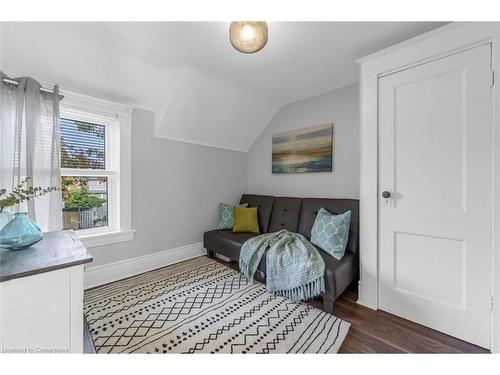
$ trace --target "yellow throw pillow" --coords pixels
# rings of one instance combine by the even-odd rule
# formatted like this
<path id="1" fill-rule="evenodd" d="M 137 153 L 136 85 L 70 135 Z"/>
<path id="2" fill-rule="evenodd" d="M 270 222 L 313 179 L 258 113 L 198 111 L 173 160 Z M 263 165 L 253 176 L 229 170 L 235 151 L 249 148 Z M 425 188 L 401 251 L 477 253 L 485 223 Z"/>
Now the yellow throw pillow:
<path id="1" fill-rule="evenodd" d="M 234 221 L 233 232 L 245 232 L 260 233 L 259 229 L 257 213 L 257 207 L 248 208 L 236 207 L 235 205 L 234 209 Z"/>

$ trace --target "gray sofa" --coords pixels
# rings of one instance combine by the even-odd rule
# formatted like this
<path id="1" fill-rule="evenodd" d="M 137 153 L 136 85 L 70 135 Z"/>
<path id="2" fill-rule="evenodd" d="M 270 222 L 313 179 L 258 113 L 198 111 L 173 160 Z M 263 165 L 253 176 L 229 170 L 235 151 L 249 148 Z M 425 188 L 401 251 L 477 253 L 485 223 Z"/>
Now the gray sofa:
<path id="1" fill-rule="evenodd" d="M 351 221 L 348 241 L 345 256 L 339 261 L 322 250 L 318 249 L 325 262 L 325 292 L 323 296 L 324 311 L 331 312 L 336 298 L 353 282 L 358 280 L 359 228 L 359 201 L 354 199 L 332 199 L 277 197 L 261 195 L 243 194 L 240 203 L 248 203 L 249 207 L 257 207 L 259 224 L 261 233 L 275 232 L 284 229 L 302 234 L 309 239 L 312 227 L 318 211 L 322 207 L 336 214 L 351 210 Z M 204 246 L 207 250 L 210 257 L 214 258 L 216 253 L 220 254 L 238 262 L 241 245 L 248 239 L 258 234 L 251 233 L 234 233 L 230 230 L 217 230 L 208 231 L 204 233 Z M 264 256 L 259 266 L 259 270 L 265 273 L 266 269 L 266 260 Z"/>

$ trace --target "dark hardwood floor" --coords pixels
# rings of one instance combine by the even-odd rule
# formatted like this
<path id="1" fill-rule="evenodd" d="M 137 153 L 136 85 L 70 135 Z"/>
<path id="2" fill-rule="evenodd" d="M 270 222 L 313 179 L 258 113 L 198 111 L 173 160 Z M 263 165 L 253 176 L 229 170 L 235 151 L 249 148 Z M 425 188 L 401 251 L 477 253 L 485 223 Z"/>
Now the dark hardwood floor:
<path id="1" fill-rule="evenodd" d="M 396 316 L 379 310 L 373 310 L 356 303 L 357 299 L 356 285 L 352 285 L 335 302 L 332 314 L 351 323 L 351 328 L 339 352 L 344 353 L 490 353 L 485 349 L 474 345 Z M 238 264 L 234 262 L 225 262 L 216 258 L 216 260 L 238 271 Z M 322 305 L 321 298 L 306 302 L 321 309 Z"/>
<path id="2" fill-rule="evenodd" d="M 351 323 L 351 327 L 339 353 L 490 353 L 485 349 L 415 323 L 380 310 L 376 311 L 357 304 L 357 292 L 351 287 L 335 302 L 332 314 Z M 311 302 L 321 309 L 322 303 L 319 299 Z"/>

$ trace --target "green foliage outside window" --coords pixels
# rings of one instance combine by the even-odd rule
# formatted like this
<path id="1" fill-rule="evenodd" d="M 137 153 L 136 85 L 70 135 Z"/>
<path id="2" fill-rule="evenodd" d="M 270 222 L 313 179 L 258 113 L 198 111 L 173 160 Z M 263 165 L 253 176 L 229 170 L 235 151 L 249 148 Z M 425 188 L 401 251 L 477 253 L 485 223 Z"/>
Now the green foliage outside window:
<path id="1" fill-rule="evenodd" d="M 89 194 L 88 188 L 86 185 L 82 185 L 74 190 L 70 190 L 66 192 L 66 198 L 64 201 L 65 205 L 64 206 L 65 209 L 77 209 L 75 208 L 83 209 L 87 209 L 101 207 L 105 201 L 105 200 Z"/>

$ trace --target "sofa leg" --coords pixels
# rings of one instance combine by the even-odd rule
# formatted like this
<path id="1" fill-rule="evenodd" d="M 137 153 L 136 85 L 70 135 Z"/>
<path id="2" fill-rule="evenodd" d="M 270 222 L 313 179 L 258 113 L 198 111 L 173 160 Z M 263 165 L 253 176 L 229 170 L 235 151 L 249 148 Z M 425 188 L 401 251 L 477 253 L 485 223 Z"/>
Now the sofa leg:
<path id="1" fill-rule="evenodd" d="M 325 297 L 323 297 L 323 311 L 324 311 L 330 314 L 332 313 L 334 302 L 335 301 L 334 299 L 330 299 Z"/>
<path id="2" fill-rule="evenodd" d="M 257 270 L 258 277 L 259 277 L 261 281 L 265 283 L 266 279 L 266 273 L 260 270 Z"/>
<path id="3" fill-rule="evenodd" d="M 215 259 L 215 252 L 210 250 L 208 250 L 208 257 L 212 259 Z"/>

